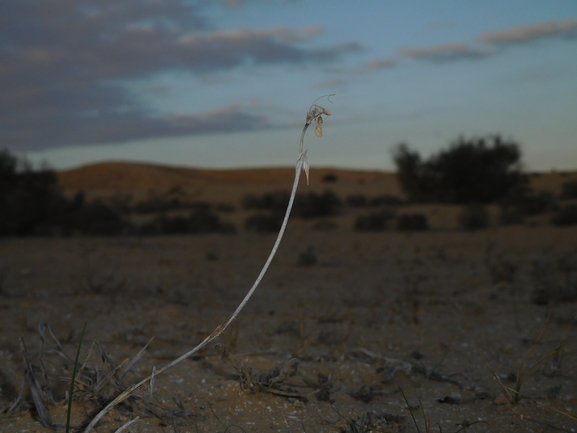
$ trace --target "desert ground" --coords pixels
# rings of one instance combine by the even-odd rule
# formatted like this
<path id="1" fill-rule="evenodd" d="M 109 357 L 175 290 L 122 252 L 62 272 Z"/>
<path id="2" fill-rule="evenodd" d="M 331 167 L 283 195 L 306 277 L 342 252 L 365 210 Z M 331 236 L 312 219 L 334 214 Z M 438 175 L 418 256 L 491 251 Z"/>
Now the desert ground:
<path id="1" fill-rule="evenodd" d="M 577 226 L 554 227 L 548 214 L 531 217 L 523 224 L 504 226 L 497 223 L 497 208 L 490 208 L 493 224 L 487 229 L 470 232 L 457 227 L 458 206 L 402 205 L 395 209 L 396 214 L 420 212 L 428 217 L 429 231 L 356 231 L 353 223 L 367 208 L 344 209 L 337 215 L 319 219 L 292 218 L 271 268 L 239 317 L 216 342 L 157 377 L 103 417 L 95 432 L 112 432 L 139 416 L 125 431 L 136 432 L 538 432 L 577 432 Z M 245 231 L 242 222 L 252 213 L 240 204 L 245 195 L 290 189 L 294 169 L 201 170 L 118 163 L 104 163 L 58 173 L 63 190 L 71 196 L 81 189 L 89 200 L 134 201 L 160 196 L 207 202 L 222 210 L 220 219 L 237 227 L 237 233 L 163 236 L 9 238 L 0 240 L 0 430 L 7 432 L 46 432 L 42 418 L 60 427 L 66 424 L 67 392 L 84 325 L 71 425 L 81 428 L 118 393 L 194 347 L 230 315 L 251 286 L 267 258 L 276 236 Z M 311 168 L 311 186 L 303 180 L 298 191 L 332 191 L 341 198 L 354 194 L 403 196 L 393 173 Z M 547 173 L 530 176 L 533 189 L 559 194 L 563 182 L 577 180 L 577 173 Z M 40 413 L 34 399 L 41 393 L 47 413 Z"/>

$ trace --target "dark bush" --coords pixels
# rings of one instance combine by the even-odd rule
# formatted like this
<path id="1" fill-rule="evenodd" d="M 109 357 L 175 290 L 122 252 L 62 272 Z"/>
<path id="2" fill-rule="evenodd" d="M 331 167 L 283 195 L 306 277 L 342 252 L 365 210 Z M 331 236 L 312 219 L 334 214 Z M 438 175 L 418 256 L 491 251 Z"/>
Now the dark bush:
<path id="1" fill-rule="evenodd" d="M 357 217 L 354 228 L 359 231 L 378 231 L 387 230 L 389 221 L 394 218 L 394 214 L 388 211 L 381 211 L 383 212 L 378 212 L 360 216 Z"/>
<path id="2" fill-rule="evenodd" d="M 47 233 L 52 220 L 60 213 L 66 210 L 69 203 L 58 190 L 56 174 L 52 171 L 45 168 L 35 172 L 28 163 L 19 161 L 6 151 L 0 151 L 0 236 L 23 236 Z"/>
<path id="3" fill-rule="evenodd" d="M 133 226 L 122 218 L 120 214 L 107 205 L 101 202 L 97 202 L 85 204 L 82 194 L 78 194 L 72 204 L 65 211 L 61 213 L 51 221 L 53 226 L 60 228 L 62 235 L 82 234 L 96 236 L 116 236 L 131 233 L 133 230 Z"/>
<path id="4" fill-rule="evenodd" d="M 396 196 L 390 195 L 381 195 L 375 197 L 371 199 L 370 204 L 372 206 L 376 206 L 374 207 L 386 205 L 389 206 L 396 206 L 403 205 L 404 201 L 400 198 Z"/>
<path id="5" fill-rule="evenodd" d="M 577 199 L 577 181 L 573 181 L 571 182 L 567 182 L 563 183 L 562 188 L 561 198 L 564 199 Z"/>
<path id="6" fill-rule="evenodd" d="M 315 223 L 312 228 L 315 230 L 322 231 L 330 231 L 335 230 L 338 226 L 334 221 L 328 220 L 324 219 L 326 220 L 321 220 Z"/>
<path id="7" fill-rule="evenodd" d="M 296 195 L 294 204 L 292 214 L 303 218 L 313 218 L 330 216 L 338 213 L 338 209 L 342 204 L 341 200 L 332 191 L 328 190 L 321 194 L 316 193 L 300 194 Z M 278 192 L 266 193 L 261 196 L 252 195 L 246 195 L 242 200 L 242 206 L 246 209 L 251 209 L 268 210 L 275 214 L 284 214 L 289 203 L 290 195 L 289 191 L 276 191 Z"/>
<path id="8" fill-rule="evenodd" d="M 250 217 L 246 219 L 244 227 L 248 231 L 260 233 L 264 234 L 271 233 L 275 233 L 279 231 L 282 225 L 283 217 L 281 214 L 258 214 Z"/>
<path id="9" fill-rule="evenodd" d="M 171 218 L 165 215 L 159 215 L 149 222 L 143 225 L 139 228 L 139 233 L 143 235 L 151 235 L 174 234 L 184 234 L 188 233 L 188 222 L 186 218 L 180 217 Z"/>
<path id="10" fill-rule="evenodd" d="M 178 198 L 169 199 L 162 197 L 154 197 L 137 203 L 132 207 L 132 211 L 136 213 L 143 214 L 164 213 L 173 210 L 183 209 L 183 204 Z"/>
<path id="11" fill-rule="evenodd" d="M 293 210 L 293 214 L 307 219 L 312 218 L 325 217 L 338 214 L 339 209 L 342 205 L 341 201 L 335 193 L 327 189 L 323 194 L 313 193 L 303 194 L 299 194 L 296 196 Z"/>
<path id="12" fill-rule="evenodd" d="M 459 216 L 459 223 L 461 228 L 472 231 L 484 229 L 489 227 L 490 223 L 490 218 L 488 213 L 484 206 L 477 204 L 472 204 L 463 208 L 463 209 Z"/>
<path id="13" fill-rule="evenodd" d="M 136 204 L 132 207 L 132 211 L 137 213 L 144 214 L 165 213 L 170 211 L 186 209 L 190 209 L 208 211 L 210 210 L 210 204 L 206 202 L 183 202 L 177 198 L 170 199 L 166 197 L 153 197 Z"/>
<path id="14" fill-rule="evenodd" d="M 355 207 L 364 207 L 368 206 L 369 202 L 369 201 L 366 196 L 365 196 L 361 194 L 357 194 L 355 195 L 350 195 L 346 197 L 346 203 L 348 206 Z"/>
<path id="15" fill-rule="evenodd" d="M 165 215 L 161 215 L 141 227 L 139 232 L 144 235 L 179 234 L 197 234 L 220 233 L 233 233 L 236 231 L 233 225 L 221 222 L 218 216 L 201 207 L 192 212 L 188 218 L 179 216 L 175 217 L 169 217 Z"/>
<path id="16" fill-rule="evenodd" d="M 552 219 L 552 223 L 557 226 L 562 226 L 577 225 L 577 205 L 572 204 L 561 208 L 554 216 Z"/>
<path id="17" fill-rule="evenodd" d="M 215 206 L 215 207 L 217 211 L 222 212 L 230 213 L 235 211 L 235 207 L 231 204 L 227 203 L 220 203 Z"/>
<path id="18" fill-rule="evenodd" d="M 551 211 L 554 207 L 556 202 L 555 197 L 552 193 L 548 192 L 542 192 L 536 195 L 525 195 L 520 198 L 519 205 L 521 210 L 523 214 L 529 216 L 542 214 Z"/>
<path id="19" fill-rule="evenodd" d="M 516 207 L 512 206 L 508 206 L 504 207 L 502 205 L 501 212 L 499 218 L 501 224 L 506 225 L 521 224 L 525 223 L 525 218 L 521 211 Z"/>
<path id="20" fill-rule="evenodd" d="M 524 217 L 538 215 L 554 210 L 556 206 L 555 196 L 549 192 L 542 192 L 538 194 L 532 194 L 526 189 L 521 189 L 520 191 L 513 193 L 509 196 L 501 200 L 499 204 L 501 211 L 500 219 L 503 224 L 516 224 L 524 222 Z"/>
<path id="21" fill-rule="evenodd" d="M 213 213 L 202 204 L 199 204 L 196 210 L 192 212 L 188 220 L 189 225 L 189 229 L 188 233 L 200 234 L 211 233 L 231 233 L 236 231 L 233 225 L 222 223 L 217 215 Z"/>
<path id="22" fill-rule="evenodd" d="M 322 181 L 326 183 L 333 183 L 337 181 L 337 176 L 333 173 L 329 173 L 324 176 L 323 175 Z"/>
<path id="23" fill-rule="evenodd" d="M 317 263 L 318 262 L 318 258 L 312 246 L 308 246 L 306 250 L 300 253 L 299 257 L 298 264 L 302 266 L 311 266 Z"/>
<path id="24" fill-rule="evenodd" d="M 277 192 L 265 193 L 260 197 L 253 194 L 246 195 L 241 201 L 243 208 L 250 209 L 269 210 L 275 212 L 283 212 L 286 210 L 289 200 L 291 194 L 287 191 L 275 191 Z"/>
<path id="25" fill-rule="evenodd" d="M 411 150 L 404 144 L 397 146 L 392 155 L 398 172 L 399 180 L 409 200 L 413 202 L 434 202 L 459 204 L 476 203 L 485 204 L 495 202 L 507 196 L 514 190 L 527 183 L 527 176 L 520 172 L 520 148 L 515 142 L 503 142 L 499 135 L 492 137 L 466 140 L 461 137 L 447 149 L 432 156 L 426 161 L 422 160 L 419 153 Z"/>
<path id="26" fill-rule="evenodd" d="M 404 231 L 423 231 L 429 229 L 428 221 L 426 215 L 418 213 L 414 214 L 404 214 L 398 217 L 397 222 L 397 230 Z"/>

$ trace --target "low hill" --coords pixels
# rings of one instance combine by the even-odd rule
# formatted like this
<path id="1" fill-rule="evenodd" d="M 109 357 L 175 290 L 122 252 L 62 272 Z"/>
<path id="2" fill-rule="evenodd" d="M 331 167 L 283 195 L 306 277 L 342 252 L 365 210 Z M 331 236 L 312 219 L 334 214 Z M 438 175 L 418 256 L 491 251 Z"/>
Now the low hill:
<path id="1" fill-rule="evenodd" d="M 67 193 L 73 193 L 80 190 L 84 191 L 88 198 L 109 196 L 115 194 L 129 194 L 136 198 L 154 194 L 175 194 L 209 201 L 236 200 L 249 191 L 256 193 L 273 190 L 290 189 L 294 176 L 294 168 L 285 167 L 244 169 L 203 169 L 163 166 L 159 165 L 119 162 L 103 162 L 57 172 L 60 184 Z M 387 194 L 402 197 L 402 191 L 394 173 L 384 172 L 311 167 L 309 188 L 303 176 L 301 188 L 305 188 L 309 191 L 323 191 L 328 188 L 343 195 L 362 193 L 369 196 Z"/>

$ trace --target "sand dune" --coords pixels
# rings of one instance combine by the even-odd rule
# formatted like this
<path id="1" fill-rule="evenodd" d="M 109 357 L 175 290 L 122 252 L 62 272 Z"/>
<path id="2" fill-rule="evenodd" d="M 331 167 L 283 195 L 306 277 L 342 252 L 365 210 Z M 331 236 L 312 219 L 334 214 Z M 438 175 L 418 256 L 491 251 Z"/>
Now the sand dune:
<path id="1" fill-rule="evenodd" d="M 130 193 L 136 196 L 153 193 L 167 193 L 178 190 L 186 195 L 205 200 L 236 200 L 249 190 L 257 192 L 291 188 L 294 177 L 294 167 L 253 168 L 247 169 L 203 169 L 120 162 L 106 162 L 83 166 L 75 169 L 61 171 L 57 173 L 60 185 L 68 192 L 83 190 L 90 196 L 103 196 L 120 192 Z M 402 191 L 394 173 L 312 167 L 309 191 L 322 191 L 329 188 L 343 194 L 362 193 L 367 195 L 388 194 L 402 196 Z M 336 181 L 329 181 L 332 174 Z"/>
<path id="2" fill-rule="evenodd" d="M 253 168 L 241 169 L 205 169 L 122 162 L 103 162 L 57 172 L 60 185 L 69 193 L 81 190 L 85 191 L 89 197 L 104 196 L 121 192 L 129 193 L 136 197 L 153 193 L 160 194 L 178 191 L 182 194 L 205 200 L 235 200 L 250 190 L 257 192 L 291 188 L 295 168 L 288 167 Z M 344 196 L 350 194 L 364 194 L 368 196 L 387 194 L 403 197 L 402 190 L 394 172 L 370 171 L 312 167 L 309 191 L 322 191 L 329 188 Z M 549 191 L 556 195 L 560 194 L 564 182 L 577 181 L 577 172 L 547 172 L 530 174 L 530 185 L 536 192 Z M 336 180 L 330 181 L 330 177 Z"/>

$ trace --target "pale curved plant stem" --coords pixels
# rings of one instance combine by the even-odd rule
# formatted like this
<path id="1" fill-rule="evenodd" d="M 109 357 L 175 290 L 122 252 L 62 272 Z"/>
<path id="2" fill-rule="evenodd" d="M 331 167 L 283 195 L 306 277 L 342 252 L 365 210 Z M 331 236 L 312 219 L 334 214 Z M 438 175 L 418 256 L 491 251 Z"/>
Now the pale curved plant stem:
<path id="1" fill-rule="evenodd" d="M 238 315 L 252 296 L 265 274 L 277 251 L 285 231 L 294 201 L 301 173 L 305 170 L 308 183 L 308 171 L 307 150 L 302 151 L 305 133 L 310 123 L 308 120 L 303 129 L 300 144 L 301 151 L 296 164 L 296 168 L 295 177 L 289 201 L 282 224 L 270 254 L 255 282 L 242 301 L 230 317 L 224 322 L 217 326 L 215 330 L 200 343 L 195 347 L 170 363 L 158 369 L 154 373 L 137 383 L 130 386 L 119 395 L 99 412 L 88 425 L 84 431 L 85 433 L 89 433 L 103 417 L 107 413 L 114 407 L 131 396 L 140 387 L 155 377 L 189 357 L 204 347 L 223 333 L 228 326 Z"/>

